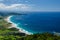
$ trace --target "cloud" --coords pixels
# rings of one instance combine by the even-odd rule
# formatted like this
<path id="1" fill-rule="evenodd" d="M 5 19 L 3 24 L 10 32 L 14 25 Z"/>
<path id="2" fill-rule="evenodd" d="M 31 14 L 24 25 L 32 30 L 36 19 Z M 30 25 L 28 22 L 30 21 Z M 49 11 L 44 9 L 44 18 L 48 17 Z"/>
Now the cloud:
<path id="1" fill-rule="evenodd" d="M 32 6 L 27 4 L 16 4 L 6 5 L 2 3 L 0 3 L 0 10 L 5 11 L 3 10 L 8 11 L 31 11 L 32 10 Z"/>
<path id="2" fill-rule="evenodd" d="M 19 4 L 21 3 L 17 4 L 13 4 L 7 5 L 3 3 L 0 3 L 0 11 L 9 11 L 14 12 L 27 11 L 60 11 L 60 9 L 58 8 L 46 8 L 35 5 L 27 4 Z"/>
<path id="3" fill-rule="evenodd" d="M 35 5 L 27 4 L 22 4 L 18 3 L 20 4 L 15 4 L 7 5 L 3 3 L 0 3 L 0 11 L 6 11 L 10 12 L 8 11 L 13 12 L 18 12 L 25 11 L 23 12 L 27 11 L 31 12 L 36 11 L 41 11 L 41 8 Z"/>

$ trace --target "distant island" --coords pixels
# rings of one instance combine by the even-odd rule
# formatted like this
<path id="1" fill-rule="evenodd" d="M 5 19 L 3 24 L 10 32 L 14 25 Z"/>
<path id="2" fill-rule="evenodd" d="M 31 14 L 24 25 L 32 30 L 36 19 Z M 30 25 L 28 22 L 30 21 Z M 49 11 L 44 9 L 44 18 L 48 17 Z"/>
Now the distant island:
<path id="1" fill-rule="evenodd" d="M 26 15 L 28 14 L 24 14 L 12 12 L 0 12 L 0 16 L 5 16 L 16 15 Z"/>

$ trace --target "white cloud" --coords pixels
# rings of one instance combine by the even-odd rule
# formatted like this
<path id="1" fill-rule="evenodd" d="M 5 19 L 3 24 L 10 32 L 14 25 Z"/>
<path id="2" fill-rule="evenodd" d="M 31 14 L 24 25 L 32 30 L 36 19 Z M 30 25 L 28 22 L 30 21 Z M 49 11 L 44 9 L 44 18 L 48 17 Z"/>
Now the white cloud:
<path id="1" fill-rule="evenodd" d="M 44 8 L 39 6 L 28 4 L 15 4 L 7 5 L 3 3 L 0 3 L 0 11 L 10 11 L 14 12 L 27 11 L 60 11 L 60 9 L 53 8 L 49 8 L 48 10 L 48 8 Z"/>
<path id="2" fill-rule="evenodd" d="M 25 4 L 18 4 L 6 5 L 2 3 L 0 3 L 0 10 L 11 11 L 31 11 L 32 10 L 32 6 Z"/>

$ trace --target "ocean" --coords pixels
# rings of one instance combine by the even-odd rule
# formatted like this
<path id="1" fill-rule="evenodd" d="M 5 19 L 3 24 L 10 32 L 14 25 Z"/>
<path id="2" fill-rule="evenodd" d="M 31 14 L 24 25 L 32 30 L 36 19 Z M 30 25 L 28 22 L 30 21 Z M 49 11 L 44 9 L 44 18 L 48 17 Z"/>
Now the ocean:
<path id="1" fill-rule="evenodd" d="M 53 32 L 51 33 L 56 32 L 60 33 L 60 12 L 26 12 L 25 14 L 27 15 L 13 15 L 10 20 L 18 25 L 16 26 L 19 27 L 23 29 L 28 31 L 29 32 L 36 33 L 49 32 Z M 22 14 L 22 13 L 21 12 L 21 14 Z"/>

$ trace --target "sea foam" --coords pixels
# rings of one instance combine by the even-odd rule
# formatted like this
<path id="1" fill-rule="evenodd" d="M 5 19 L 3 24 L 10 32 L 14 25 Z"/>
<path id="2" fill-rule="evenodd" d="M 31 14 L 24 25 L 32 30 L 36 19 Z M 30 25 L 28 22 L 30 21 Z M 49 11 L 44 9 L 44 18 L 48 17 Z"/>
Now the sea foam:
<path id="1" fill-rule="evenodd" d="M 34 34 L 30 32 L 29 32 L 26 30 L 17 26 L 19 25 L 11 21 L 11 18 L 14 16 L 9 16 L 6 18 L 7 22 L 12 23 L 11 28 L 14 27 L 20 30 L 18 31 L 29 35 Z"/>

